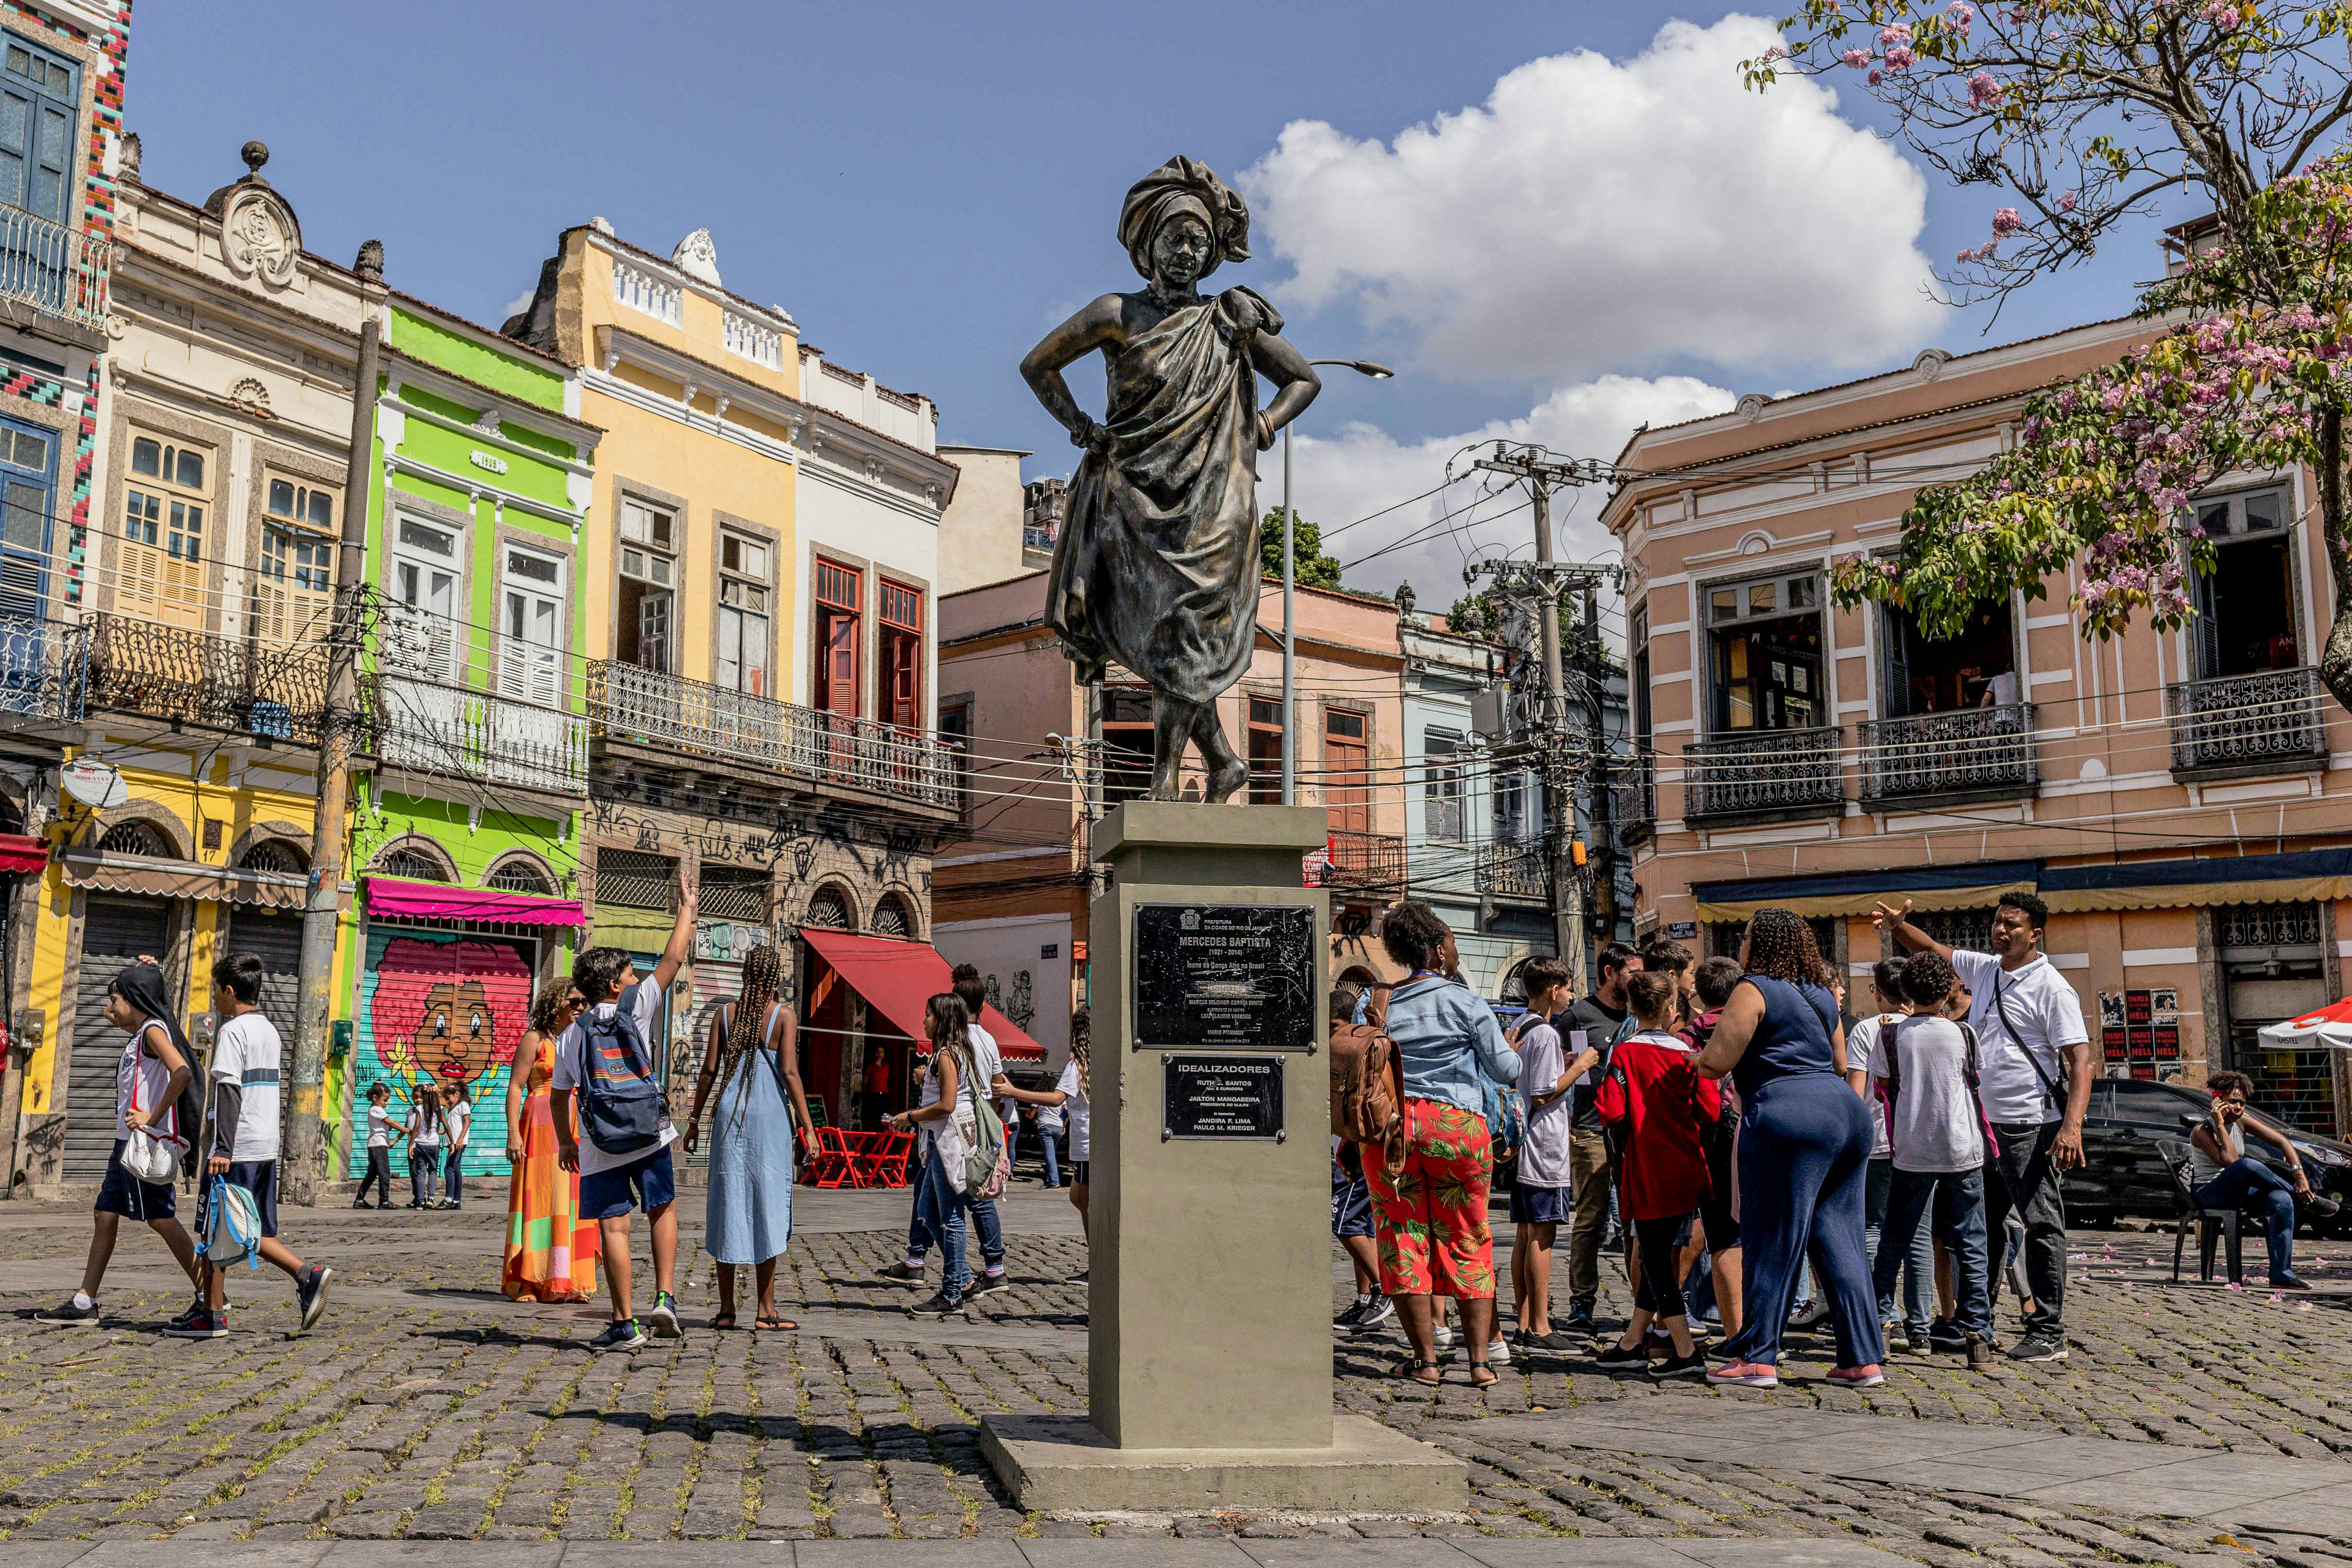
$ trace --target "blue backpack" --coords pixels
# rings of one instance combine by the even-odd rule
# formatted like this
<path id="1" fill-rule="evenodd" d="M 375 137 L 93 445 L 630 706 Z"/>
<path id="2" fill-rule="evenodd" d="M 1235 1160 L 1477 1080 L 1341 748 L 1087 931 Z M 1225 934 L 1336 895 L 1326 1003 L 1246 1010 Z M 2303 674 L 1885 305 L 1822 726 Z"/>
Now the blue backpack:
<path id="1" fill-rule="evenodd" d="M 610 1014 L 592 1007 L 578 1021 L 584 1037 L 579 1114 L 581 1131 L 590 1143 L 607 1155 L 633 1155 L 654 1145 L 659 1138 L 659 1124 L 667 1109 L 665 1098 L 656 1080 L 646 1046 L 633 1015 L 631 1002 L 635 986 L 625 990 Z"/>

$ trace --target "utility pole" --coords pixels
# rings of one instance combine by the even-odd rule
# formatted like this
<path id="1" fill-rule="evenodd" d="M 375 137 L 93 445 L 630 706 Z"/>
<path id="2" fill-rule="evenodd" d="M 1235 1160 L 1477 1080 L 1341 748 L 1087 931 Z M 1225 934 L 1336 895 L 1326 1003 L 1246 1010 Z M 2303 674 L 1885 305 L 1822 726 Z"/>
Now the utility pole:
<path id="1" fill-rule="evenodd" d="M 1532 569 L 1520 562 L 1485 560 L 1474 564 L 1471 576 L 1492 570 L 1504 591 L 1533 595 L 1537 608 L 1545 692 L 1536 741 L 1543 778 L 1551 906 L 1559 956 L 1580 983 L 1587 976 L 1587 931 L 1581 875 L 1574 862 L 1573 783 L 1577 773 L 1574 741 L 1566 721 L 1566 684 L 1560 643 L 1558 595 L 1568 588 L 1593 582 L 1597 569 L 1556 562 L 1550 522 L 1550 498 L 1553 488 L 1593 483 L 1603 477 L 1599 463 L 1557 460 L 1541 448 L 1496 443 L 1491 455 L 1476 460 L 1473 466 L 1518 478 L 1528 485 L 1533 502 L 1536 557 Z"/>
<path id="2" fill-rule="evenodd" d="M 1599 629 L 1597 584 L 1589 579 L 1580 585 L 1583 612 L 1578 663 L 1588 734 L 1591 737 L 1590 815 L 1592 833 L 1591 859 L 1593 874 L 1594 897 L 1591 924 L 1601 944 L 1613 938 L 1617 919 L 1614 872 L 1613 791 L 1612 777 L 1612 749 L 1606 727 L 1605 698 L 1608 670 Z"/>
<path id="3" fill-rule="evenodd" d="M 332 1021 L 335 947 L 340 924 L 352 755 L 361 722 L 357 699 L 365 546 L 381 350 L 380 308 L 384 296 L 381 242 L 364 242 L 354 267 L 362 287 L 362 313 L 328 652 L 328 685 L 320 728 L 311 851 L 301 938 L 301 989 L 290 1102 L 285 1124 L 281 1176 L 288 1202 L 313 1204 L 324 1164 L 323 1082 Z"/>

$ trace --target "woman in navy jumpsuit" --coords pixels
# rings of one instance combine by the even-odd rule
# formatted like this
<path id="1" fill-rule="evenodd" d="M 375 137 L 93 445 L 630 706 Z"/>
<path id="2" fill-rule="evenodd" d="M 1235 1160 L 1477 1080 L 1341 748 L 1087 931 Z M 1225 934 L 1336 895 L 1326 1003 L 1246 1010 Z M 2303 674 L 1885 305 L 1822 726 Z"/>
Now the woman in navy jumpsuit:
<path id="1" fill-rule="evenodd" d="M 1884 1338 L 1870 1282 L 1864 1236 L 1866 1170 L 1873 1140 L 1867 1108 L 1844 1078 L 1843 1024 L 1811 928 L 1791 910 L 1766 907 L 1751 919 L 1742 959 L 1746 971 L 1697 1065 L 1701 1076 L 1733 1078 L 1744 1106 L 1737 1162 L 1748 1322 L 1719 1354 L 1730 1359 L 1708 1375 L 1710 1382 L 1752 1386 L 1775 1385 L 1781 1334 L 1809 1246 L 1815 1248 L 1832 1310 L 1839 1360 L 1832 1380 L 1860 1387 L 1883 1383 Z"/>

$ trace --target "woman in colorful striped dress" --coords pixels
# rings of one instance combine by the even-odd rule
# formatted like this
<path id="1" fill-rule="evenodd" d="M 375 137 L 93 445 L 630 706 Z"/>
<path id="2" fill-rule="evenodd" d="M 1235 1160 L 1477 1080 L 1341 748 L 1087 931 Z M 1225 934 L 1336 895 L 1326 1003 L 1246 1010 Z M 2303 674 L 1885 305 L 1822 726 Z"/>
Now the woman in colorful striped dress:
<path id="1" fill-rule="evenodd" d="M 501 1287 L 507 1298 L 547 1302 L 586 1301 L 594 1295 L 599 1242 L 597 1222 L 579 1217 L 579 1176 L 560 1167 L 550 1092 L 555 1043 L 583 1009 L 583 996 L 567 976 L 542 987 L 511 1067 L 507 1097 L 508 1156 L 512 1167 L 509 1221 Z"/>

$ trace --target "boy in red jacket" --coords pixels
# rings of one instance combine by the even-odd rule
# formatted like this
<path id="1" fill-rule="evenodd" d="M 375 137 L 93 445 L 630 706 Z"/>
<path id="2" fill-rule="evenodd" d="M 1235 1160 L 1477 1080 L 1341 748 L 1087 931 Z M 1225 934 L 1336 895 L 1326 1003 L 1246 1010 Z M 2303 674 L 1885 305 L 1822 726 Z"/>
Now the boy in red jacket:
<path id="1" fill-rule="evenodd" d="M 1704 1375 L 1707 1366 L 1690 1333 L 1676 1271 L 1675 1240 L 1680 1228 L 1710 1193 L 1706 1139 L 1721 1109 L 1717 1085 L 1695 1074 L 1696 1051 L 1688 1036 L 1668 1032 L 1677 1014 L 1677 985 L 1671 974 L 1644 972 L 1629 977 L 1628 991 L 1639 1031 L 1614 1048 L 1608 1076 L 1596 1094 L 1596 1110 L 1620 1138 L 1620 1211 L 1634 1231 L 1640 1274 L 1635 1310 L 1619 1343 L 1595 1357 L 1601 1365 L 1629 1365 L 1647 1361 L 1646 1338 L 1654 1320 L 1670 1335 L 1673 1355 L 1649 1367 L 1654 1378 Z"/>

